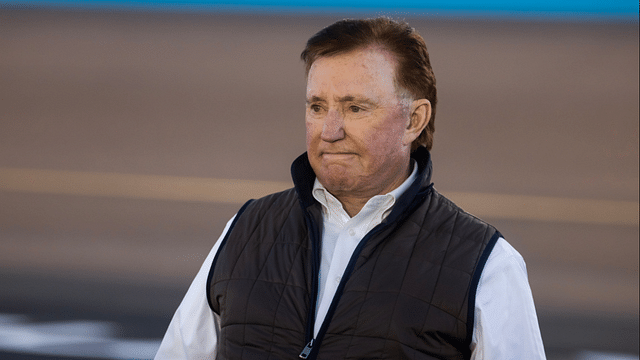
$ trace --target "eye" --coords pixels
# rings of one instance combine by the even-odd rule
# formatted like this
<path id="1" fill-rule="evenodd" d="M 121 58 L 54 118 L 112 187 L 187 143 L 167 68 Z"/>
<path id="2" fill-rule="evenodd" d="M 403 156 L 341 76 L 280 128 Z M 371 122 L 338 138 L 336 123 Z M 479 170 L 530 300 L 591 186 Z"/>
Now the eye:
<path id="1" fill-rule="evenodd" d="M 310 110 L 313 112 L 317 113 L 321 111 L 322 110 L 321 106 L 316 104 L 312 104 L 311 106 L 310 104 Z"/>
<path id="2" fill-rule="evenodd" d="M 350 111 L 354 113 L 357 113 L 361 111 L 362 109 L 359 107 L 355 105 L 351 105 L 349 108 Z"/>

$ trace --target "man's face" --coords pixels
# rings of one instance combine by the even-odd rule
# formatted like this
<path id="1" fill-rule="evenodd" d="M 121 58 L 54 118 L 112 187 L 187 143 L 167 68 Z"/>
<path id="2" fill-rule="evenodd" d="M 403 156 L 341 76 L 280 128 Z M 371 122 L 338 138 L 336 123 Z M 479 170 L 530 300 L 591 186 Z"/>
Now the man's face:
<path id="1" fill-rule="evenodd" d="M 317 59 L 310 69 L 307 81 L 306 105 L 306 141 L 309 160 L 320 182 L 336 197 L 343 195 L 369 197 L 390 191 L 401 184 L 408 174 L 410 147 L 413 139 L 406 135 L 406 129 L 409 123 L 411 101 L 400 96 L 394 84 L 396 61 L 392 54 L 379 48 L 367 48 L 347 53 Z"/>

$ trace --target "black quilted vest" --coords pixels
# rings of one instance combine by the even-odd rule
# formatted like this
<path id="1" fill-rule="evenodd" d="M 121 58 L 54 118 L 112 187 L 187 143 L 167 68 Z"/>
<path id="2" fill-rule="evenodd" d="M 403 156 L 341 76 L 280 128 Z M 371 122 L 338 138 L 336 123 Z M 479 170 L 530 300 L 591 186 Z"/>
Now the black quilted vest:
<path id="1" fill-rule="evenodd" d="M 218 340 L 219 359 L 296 359 L 304 350 L 307 359 L 469 359 L 476 289 L 483 266 L 499 235 L 496 229 L 463 211 L 436 191 L 430 183 L 431 163 L 427 149 L 421 148 L 412 154 L 419 164 L 418 178 L 396 202 L 390 215 L 363 238 L 350 261 L 317 338 L 312 341 L 316 303 L 322 221 L 321 207 L 310 194 L 315 176 L 304 153 L 291 165 L 295 188 L 247 203 L 239 212 L 214 261 L 208 279 L 208 298 L 211 309 L 221 317 L 221 334 Z"/>

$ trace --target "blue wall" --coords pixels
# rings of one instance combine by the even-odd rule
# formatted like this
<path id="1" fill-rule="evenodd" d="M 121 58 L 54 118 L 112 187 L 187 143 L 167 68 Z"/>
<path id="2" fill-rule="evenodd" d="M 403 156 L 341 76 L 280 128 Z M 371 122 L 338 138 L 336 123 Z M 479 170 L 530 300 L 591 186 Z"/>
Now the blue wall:
<path id="1" fill-rule="evenodd" d="M 588 0 L 526 0 L 522 1 L 496 0 L 450 0 L 445 2 L 408 0 L 399 1 L 389 0 L 352 0 L 348 2 L 341 0 L 325 0 L 309 6 L 310 0 L 195 0 L 185 1 L 167 0 L 153 1 L 63 0 L 53 1 L 45 0 L 43 1 L 24 1 L 2 2 L 0 6 L 19 7 L 23 6 L 34 7 L 51 7 L 105 9 L 155 10 L 174 11 L 210 11 L 255 12 L 322 13 L 384 13 L 405 15 L 448 17 L 503 18 L 523 18 L 579 21 L 583 20 L 594 21 L 638 22 L 638 2 L 631 0 L 610 0 L 606 1 Z"/>

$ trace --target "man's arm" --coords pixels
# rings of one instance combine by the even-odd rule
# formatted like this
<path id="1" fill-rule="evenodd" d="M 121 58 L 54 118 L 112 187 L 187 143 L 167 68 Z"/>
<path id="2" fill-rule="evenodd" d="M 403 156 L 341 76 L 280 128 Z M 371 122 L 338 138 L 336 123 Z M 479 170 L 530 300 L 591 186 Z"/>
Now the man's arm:
<path id="1" fill-rule="evenodd" d="M 219 318 L 210 308 L 207 299 L 207 279 L 214 258 L 222 241 L 235 217 L 235 216 L 228 221 L 224 230 L 208 255 L 175 313 L 169 325 L 155 358 L 157 360 L 215 359 L 217 351 L 217 340 L 220 329 Z"/>
<path id="2" fill-rule="evenodd" d="M 524 261 L 520 254 L 501 237 L 496 244 L 487 261 L 479 282 L 476 298 L 471 360 L 504 360 L 519 359 L 542 360 L 546 359 L 535 308 Z"/>

